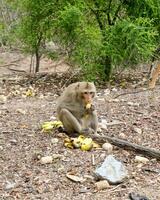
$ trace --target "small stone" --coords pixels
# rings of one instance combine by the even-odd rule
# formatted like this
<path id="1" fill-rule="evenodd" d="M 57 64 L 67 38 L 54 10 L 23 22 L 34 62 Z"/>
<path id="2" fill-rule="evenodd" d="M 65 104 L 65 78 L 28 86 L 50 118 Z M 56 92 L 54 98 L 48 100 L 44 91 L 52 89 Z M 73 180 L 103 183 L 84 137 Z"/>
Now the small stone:
<path id="1" fill-rule="evenodd" d="M 52 121 L 56 120 L 56 117 L 55 116 L 51 116 L 50 119 L 50 120 L 54 120 Z"/>
<path id="2" fill-rule="evenodd" d="M 143 167 L 143 163 L 139 163 L 136 167 L 139 169 L 141 169 Z"/>
<path id="3" fill-rule="evenodd" d="M 59 138 L 52 138 L 51 141 L 52 144 L 57 144 L 59 140 L 57 139 Z"/>
<path id="4" fill-rule="evenodd" d="M 65 133 L 61 133 L 61 132 L 57 134 L 57 137 L 61 138 L 65 138 L 66 136 L 66 134 Z"/>
<path id="5" fill-rule="evenodd" d="M 149 162 L 149 159 L 145 158 L 146 157 L 136 156 L 135 159 L 136 162 L 139 162 L 145 164 Z"/>
<path id="6" fill-rule="evenodd" d="M 5 186 L 5 190 L 10 190 L 14 188 L 16 184 L 17 183 L 12 183 L 7 181 L 7 185 Z"/>
<path id="7" fill-rule="evenodd" d="M 7 97 L 3 95 L 0 95 L 0 102 L 4 102 L 3 103 L 7 101 Z"/>
<path id="8" fill-rule="evenodd" d="M 117 88 L 113 88 L 112 90 L 113 92 L 117 92 L 119 90 Z"/>
<path id="9" fill-rule="evenodd" d="M 113 151 L 113 146 L 109 143 L 104 143 L 102 146 L 103 149 L 107 151 L 108 155 L 109 154 Z"/>
<path id="10" fill-rule="evenodd" d="M 86 193 L 90 190 L 86 187 L 84 187 L 80 189 L 79 193 Z"/>
<path id="11" fill-rule="evenodd" d="M 44 156 L 46 157 L 42 157 L 40 160 L 41 164 L 48 164 L 53 162 L 53 157 L 51 156 Z"/>
<path id="12" fill-rule="evenodd" d="M 142 129 L 141 129 L 137 127 L 135 127 L 134 130 L 136 132 L 139 134 L 142 134 Z"/>
<path id="13" fill-rule="evenodd" d="M 96 188 L 98 191 L 101 190 L 105 189 L 110 187 L 110 186 L 107 180 L 101 180 L 103 181 L 99 181 L 95 183 Z"/>
<path id="14" fill-rule="evenodd" d="M 118 99 L 112 99 L 112 102 L 117 103 L 121 101 Z"/>
<path id="15" fill-rule="evenodd" d="M 104 92 L 105 95 L 109 95 L 110 93 L 110 89 L 105 89 Z"/>
<path id="16" fill-rule="evenodd" d="M 127 105 L 132 106 L 135 104 L 132 102 L 127 102 Z"/>
<path id="17" fill-rule="evenodd" d="M 22 109 L 18 109 L 16 110 L 19 114 L 20 113 L 25 115 L 26 113 L 26 111 Z"/>
<path id="18" fill-rule="evenodd" d="M 60 154 L 53 154 L 52 157 L 54 159 L 64 159 L 65 158 L 64 155 Z"/>
<path id="19" fill-rule="evenodd" d="M 66 177 L 74 182 L 84 182 L 86 180 L 82 178 L 84 177 L 78 177 L 80 176 L 73 175 L 69 173 L 68 174 L 67 172 Z"/>
<path id="20" fill-rule="evenodd" d="M 11 139 L 10 142 L 12 145 L 16 145 L 17 144 L 17 140 L 15 139 Z"/>
<path id="21" fill-rule="evenodd" d="M 84 177 L 85 179 L 93 181 L 95 178 L 93 176 L 89 175 L 84 175 Z"/>
<path id="22" fill-rule="evenodd" d="M 103 132 L 101 128 L 99 126 L 97 132 L 100 133 L 102 133 Z"/>
<path id="23" fill-rule="evenodd" d="M 132 106 L 139 106 L 139 104 L 137 103 L 131 102 L 127 102 L 127 105 Z"/>
<path id="24" fill-rule="evenodd" d="M 44 95 L 42 94 L 40 94 L 39 99 L 43 99 L 44 97 Z"/>
<path id="25" fill-rule="evenodd" d="M 99 124 L 99 128 L 103 129 L 107 129 L 107 120 L 105 119 L 101 119 L 101 122 Z"/>
<path id="26" fill-rule="evenodd" d="M 4 150 L 3 149 L 2 145 L 1 147 L 0 145 L 0 151 Z"/>
<path id="27" fill-rule="evenodd" d="M 126 135 L 124 133 L 120 133 L 119 136 L 120 138 L 125 139 L 126 139 Z"/>

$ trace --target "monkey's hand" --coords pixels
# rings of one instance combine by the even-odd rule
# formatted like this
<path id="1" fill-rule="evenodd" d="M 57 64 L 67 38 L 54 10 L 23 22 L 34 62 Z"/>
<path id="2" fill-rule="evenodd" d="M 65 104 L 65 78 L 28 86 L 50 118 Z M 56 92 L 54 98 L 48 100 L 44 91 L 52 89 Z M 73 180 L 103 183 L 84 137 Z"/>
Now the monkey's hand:
<path id="1" fill-rule="evenodd" d="M 82 130 L 82 134 L 86 136 L 94 134 L 96 132 L 91 128 L 86 128 Z"/>
<path id="2" fill-rule="evenodd" d="M 95 109 L 95 106 L 93 104 L 89 104 L 91 105 L 87 107 L 88 103 L 86 106 L 86 113 L 88 114 L 92 113 Z"/>

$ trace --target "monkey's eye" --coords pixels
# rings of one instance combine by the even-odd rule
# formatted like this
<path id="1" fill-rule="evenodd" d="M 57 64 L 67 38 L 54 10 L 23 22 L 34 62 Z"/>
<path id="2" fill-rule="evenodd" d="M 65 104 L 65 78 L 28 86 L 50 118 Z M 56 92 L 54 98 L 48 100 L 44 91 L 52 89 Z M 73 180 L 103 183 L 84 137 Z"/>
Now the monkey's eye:
<path id="1" fill-rule="evenodd" d="M 87 95 L 88 93 L 89 92 L 85 92 L 83 93 Z"/>

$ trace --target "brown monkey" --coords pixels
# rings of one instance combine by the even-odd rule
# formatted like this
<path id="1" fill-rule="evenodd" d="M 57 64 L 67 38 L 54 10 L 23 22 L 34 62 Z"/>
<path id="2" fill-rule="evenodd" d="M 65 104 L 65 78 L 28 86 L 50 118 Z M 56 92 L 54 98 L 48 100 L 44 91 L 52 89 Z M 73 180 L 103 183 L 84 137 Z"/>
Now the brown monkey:
<path id="1" fill-rule="evenodd" d="M 78 82 L 76 83 L 70 84 L 64 91 L 60 97 L 59 97 L 57 105 L 57 113 L 60 121 L 62 122 L 65 129 L 69 134 L 77 133 L 82 134 L 89 134 L 96 133 L 98 124 L 97 114 L 94 107 L 93 102 L 93 98 L 95 97 L 96 93 L 96 89 L 94 83 L 86 82 Z"/>

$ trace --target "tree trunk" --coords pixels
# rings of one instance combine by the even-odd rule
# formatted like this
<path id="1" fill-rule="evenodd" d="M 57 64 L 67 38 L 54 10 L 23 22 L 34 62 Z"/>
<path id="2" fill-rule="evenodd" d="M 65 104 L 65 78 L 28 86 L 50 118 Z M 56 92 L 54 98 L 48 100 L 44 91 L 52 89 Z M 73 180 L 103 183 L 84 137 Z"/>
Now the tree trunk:
<path id="1" fill-rule="evenodd" d="M 35 73 L 39 72 L 40 62 L 39 48 L 37 48 L 35 53 L 36 59 L 36 64 Z"/>
<path id="2" fill-rule="evenodd" d="M 109 81 L 110 79 L 111 74 L 112 72 L 112 68 L 111 59 L 107 56 L 103 58 L 102 63 L 104 67 L 105 80 Z"/>

